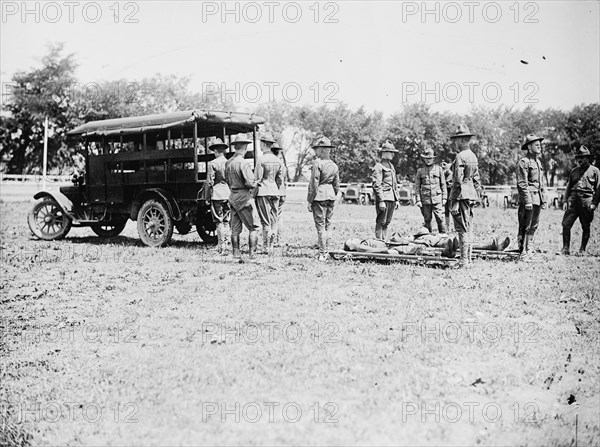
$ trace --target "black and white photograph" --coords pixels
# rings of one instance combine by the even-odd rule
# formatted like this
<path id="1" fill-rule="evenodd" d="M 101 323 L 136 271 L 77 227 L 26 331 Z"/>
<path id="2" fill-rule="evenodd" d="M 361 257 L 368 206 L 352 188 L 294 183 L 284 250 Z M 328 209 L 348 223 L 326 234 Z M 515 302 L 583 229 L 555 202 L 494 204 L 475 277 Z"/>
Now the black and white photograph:
<path id="1" fill-rule="evenodd" d="M 0 1 L 0 447 L 67 446 L 600 446 L 600 217 L 595 215 L 600 202 L 600 0 L 416 1 L 387 0 L 211 1 L 188 0 Z"/>

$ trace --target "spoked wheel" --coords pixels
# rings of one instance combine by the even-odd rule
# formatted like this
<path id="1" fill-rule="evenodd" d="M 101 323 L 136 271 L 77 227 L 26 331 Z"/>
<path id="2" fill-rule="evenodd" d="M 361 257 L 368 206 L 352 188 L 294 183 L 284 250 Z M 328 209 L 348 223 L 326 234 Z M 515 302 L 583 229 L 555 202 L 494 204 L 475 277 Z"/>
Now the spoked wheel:
<path id="1" fill-rule="evenodd" d="M 64 238 L 70 230 L 72 222 L 71 218 L 64 213 L 56 201 L 49 197 L 47 197 L 42 200 L 34 204 L 28 216 L 28 224 L 31 231 L 35 236 L 43 240 L 56 240 Z"/>
<path id="2" fill-rule="evenodd" d="M 137 221 L 138 232 L 141 239 L 144 244 L 152 247 L 167 246 L 172 237 L 174 227 L 173 220 L 164 204 L 159 201 L 151 199 L 145 202 L 140 209 L 138 214 Z"/>
<path id="3" fill-rule="evenodd" d="M 100 237 L 110 238 L 118 236 L 122 232 L 126 225 L 127 221 L 126 220 L 121 222 L 115 222 L 108 224 L 99 223 L 101 224 L 95 224 L 91 226 L 92 230 Z"/>
<path id="4" fill-rule="evenodd" d="M 196 229 L 201 239 L 205 242 L 209 244 L 215 244 L 218 242 L 218 238 L 216 230 L 216 224 L 213 222 L 211 213 L 209 209 L 205 210 L 199 210 L 197 215 L 196 222 Z"/>

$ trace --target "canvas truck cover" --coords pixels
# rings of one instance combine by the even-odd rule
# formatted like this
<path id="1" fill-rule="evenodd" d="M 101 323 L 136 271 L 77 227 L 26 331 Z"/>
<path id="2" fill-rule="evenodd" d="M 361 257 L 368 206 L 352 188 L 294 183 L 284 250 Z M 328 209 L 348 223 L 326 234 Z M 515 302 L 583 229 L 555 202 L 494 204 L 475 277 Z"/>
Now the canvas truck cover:
<path id="1" fill-rule="evenodd" d="M 252 132 L 257 125 L 266 123 L 264 118 L 253 114 L 237 112 L 201 110 L 188 110 L 184 111 L 111 119 L 92 121 L 77 127 L 66 134 L 70 137 L 83 137 L 93 141 L 104 137 L 139 134 L 143 132 L 185 128 L 193 128 L 192 123 L 198 122 L 198 136 L 208 135 L 216 128 L 226 128 L 228 134 Z"/>

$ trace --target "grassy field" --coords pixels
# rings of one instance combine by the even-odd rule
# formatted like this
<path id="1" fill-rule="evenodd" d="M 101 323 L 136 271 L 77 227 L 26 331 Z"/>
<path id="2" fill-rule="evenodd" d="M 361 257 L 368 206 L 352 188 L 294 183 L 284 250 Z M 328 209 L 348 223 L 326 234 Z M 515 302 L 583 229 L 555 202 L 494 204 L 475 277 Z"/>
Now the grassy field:
<path id="1" fill-rule="evenodd" d="M 476 260 L 473 270 L 454 270 L 411 265 L 346 262 L 316 263 L 311 247 L 316 238 L 311 216 L 300 203 L 287 205 L 284 245 L 273 258 L 239 264 L 217 255 L 194 234 L 175 236 L 172 245 L 161 250 L 142 247 L 132 221 L 120 237 L 104 241 L 87 229 L 73 229 L 63 242 L 43 242 L 32 239 L 25 220 L 30 203 L 5 203 L 1 204 L 0 355 L 0 445 L 273 445 L 277 444 L 444 445 L 600 445 L 600 227 L 597 215 L 587 257 L 559 257 L 561 211 L 544 210 L 536 242 L 542 252 L 534 264 Z M 336 249 L 349 237 L 373 234 L 374 208 L 341 204 L 336 210 L 334 232 Z M 475 209 L 476 234 L 482 239 L 494 235 L 515 237 L 517 210 Z M 417 208 L 402 207 L 395 213 L 394 230 L 407 234 L 421 226 Z M 578 245 L 581 233 L 578 224 L 572 239 Z"/>

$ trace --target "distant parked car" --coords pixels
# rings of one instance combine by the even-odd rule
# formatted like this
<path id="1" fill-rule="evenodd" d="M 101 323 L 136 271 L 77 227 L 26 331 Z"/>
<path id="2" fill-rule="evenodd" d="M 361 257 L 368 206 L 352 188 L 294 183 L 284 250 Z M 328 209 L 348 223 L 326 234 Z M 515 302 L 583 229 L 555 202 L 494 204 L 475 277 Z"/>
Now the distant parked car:
<path id="1" fill-rule="evenodd" d="M 415 201 L 414 188 L 414 183 L 406 180 L 402 180 L 398 182 L 399 198 L 399 203 L 402 205 L 413 205 L 417 202 Z"/>
<path id="2" fill-rule="evenodd" d="M 374 201 L 374 194 L 371 186 L 364 183 L 350 183 L 346 188 L 342 189 L 341 193 L 342 201 L 348 203 L 353 203 L 365 205 L 372 204 Z"/>

